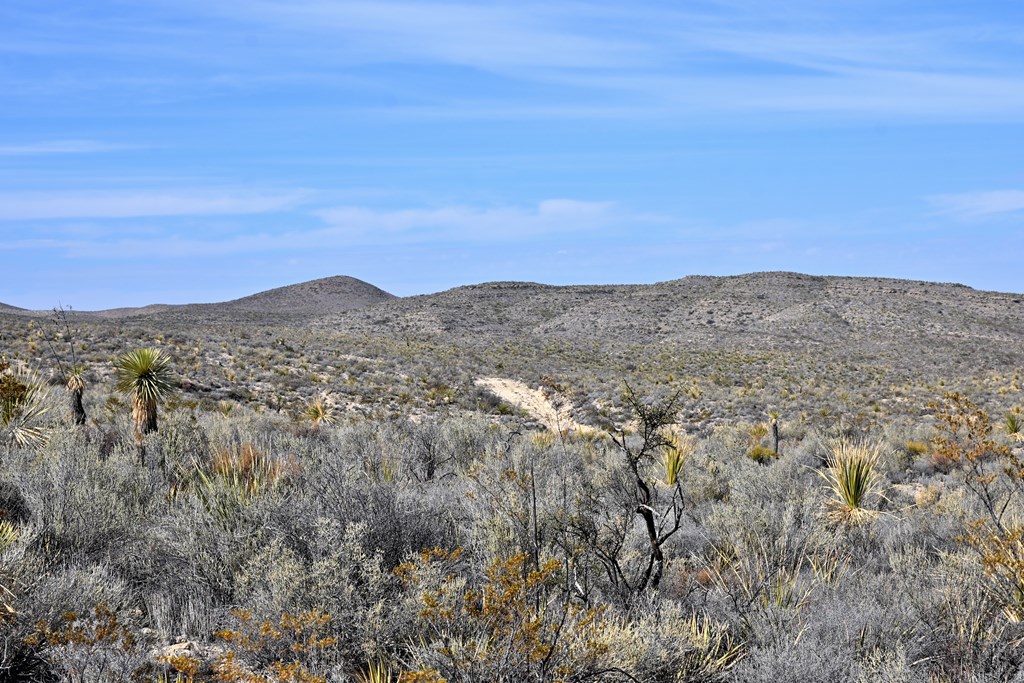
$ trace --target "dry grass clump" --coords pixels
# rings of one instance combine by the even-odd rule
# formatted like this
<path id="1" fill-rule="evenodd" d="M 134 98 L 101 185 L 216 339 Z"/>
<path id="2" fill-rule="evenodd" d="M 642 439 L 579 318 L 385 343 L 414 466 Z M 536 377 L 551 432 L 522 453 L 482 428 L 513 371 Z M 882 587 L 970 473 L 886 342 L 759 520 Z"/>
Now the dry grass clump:
<path id="1" fill-rule="evenodd" d="M 276 487 L 290 471 L 289 464 L 255 447 L 252 443 L 247 442 L 237 446 L 225 447 L 214 453 L 207 468 L 196 466 L 201 480 L 210 481 L 216 479 L 231 491 L 236 492 L 239 499 L 247 500 Z"/>

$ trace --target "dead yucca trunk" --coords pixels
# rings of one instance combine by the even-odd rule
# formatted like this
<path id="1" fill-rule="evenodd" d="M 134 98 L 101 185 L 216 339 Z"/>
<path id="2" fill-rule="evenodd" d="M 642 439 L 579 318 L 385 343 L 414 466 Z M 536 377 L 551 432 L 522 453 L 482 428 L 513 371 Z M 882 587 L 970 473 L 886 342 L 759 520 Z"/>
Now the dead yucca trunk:
<path id="1" fill-rule="evenodd" d="M 144 441 L 146 435 L 157 431 L 157 407 L 155 399 L 148 400 L 135 396 L 132 401 L 132 417 L 135 429 L 135 444 L 141 465 L 145 465 L 146 450 Z"/>
<path id="2" fill-rule="evenodd" d="M 87 416 L 83 402 L 83 395 L 85 386 L 84 381 L 80 374 L 72 374 L 67 379 L 66 386 L 69 397 L 69 402 L 72 418 L 72 423 L 77 426 L 82 426 L 86 424 Z"/>
<path id="3" fill-rule="evenodd" d="M 135 436 L 140 462 L 145 465 L 144 435 L 157 431 L 157 402 L 174 390 L 169 365 L 169 360 L 161 350 L 144 348 L 128 352 L 119 357 L 115 363 L 118 380 L 117 389 L 131 397 L 132 416 L 135 427 Z"/>

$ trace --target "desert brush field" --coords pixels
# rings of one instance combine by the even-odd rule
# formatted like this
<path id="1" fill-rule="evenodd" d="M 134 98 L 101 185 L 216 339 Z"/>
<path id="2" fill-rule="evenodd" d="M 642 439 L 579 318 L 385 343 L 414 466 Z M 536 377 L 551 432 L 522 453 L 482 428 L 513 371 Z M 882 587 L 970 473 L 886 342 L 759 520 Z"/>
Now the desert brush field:
<path id="1" fill-rule="evenodd" d="M 499 281 L 402 299 L 351 277 L 326 278 L 223 303 L 97 311 L 30 311 L 0 306 L 0 681 L 471 683 L 497 682 L 1015 681 L 1024 674 L 1024 296 L 917 281 L 759 273 L 733 277 L 692 277 L 650 285 L 555 286 Z"/>

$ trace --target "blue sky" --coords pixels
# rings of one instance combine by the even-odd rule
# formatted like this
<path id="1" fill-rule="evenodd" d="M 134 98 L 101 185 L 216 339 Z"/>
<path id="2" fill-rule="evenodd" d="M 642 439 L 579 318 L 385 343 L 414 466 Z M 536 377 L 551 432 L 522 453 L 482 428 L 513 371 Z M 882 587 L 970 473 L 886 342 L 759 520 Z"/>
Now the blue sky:
<path id="1" fill-rule="evenodd" d="M 731 0 L 692 2 L 425 2 L 294 0 L 149 0 L 145 2 L 4 0 L 0 16 L 0 302 L 44 310 L 60 303 L 80 309 L 229 299 L 276 286 L 337 274 L 353 275 L 402 296 L 488 280 L 529 280 L 553 284 L 661 281 L 693 274 L 728 274 L 772 270 L 954 281 L 985 289 L 1024 292 L 1024 2 Z"/>

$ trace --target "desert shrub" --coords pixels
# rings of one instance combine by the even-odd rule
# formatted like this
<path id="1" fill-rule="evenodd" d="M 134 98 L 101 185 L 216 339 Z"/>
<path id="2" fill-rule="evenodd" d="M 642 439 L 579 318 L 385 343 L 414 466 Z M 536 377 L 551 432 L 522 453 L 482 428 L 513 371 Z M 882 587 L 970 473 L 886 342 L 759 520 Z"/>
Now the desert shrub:
<path id="1" fill-rule="evenodd" d="M 48 561 L 85 565 L 97 561 L 111 561 L 134 565 L 142 551 L 144 532 L 139 520 L 146 520 L 162 500 L 159 474 L 135 467 L 129 452 L 122 449 L 104 460 L 100 457 L 97 444 L 89 440 L 79 429 L 62 429 L 55 431 L 49 442 L 36 454 L 23 450 L 12 454 L 9 475 L 21 490 L 33 512 L 32 534 L 38 547 L 44 547 Z"/>
<path id="2" fill-rule="evenodd" d="M 211 454 L 210 440 L 205 429 L 193 411 L 183 410 L 167 411 L 160 431 L 150 437 L 150 448 L 155 454 L 163 470 L 171 477 L 184 475 L 189 472 L 194 462 L 206 462 Z"/>
<path id="3" fill-rule="evenodd" d="M 50 667 L 62 680 L 111 682 L 136 679 L 148 666 L 146 652 L 136 638 L 137 627 L 122 622 L 116 612 L 101 602 L 85 613 L 67 611 L 49 622 L 41 621 L 37 624 L 35 632 L 25 638 L 23 642 L 39 651 Z"/>
<path id="4" fill-rule="evenodd" d="M 214 679 L 226 683 L 259 683 L 265 681 L 304 683 L 326 683 L 326 677 L 319 673 L 328 668 L 329 652 L 336 640 L 324 633 L 332 618 L 316 609 L 295 614 L 285 612 L 273 618 L 257 618 L 248 610 L 236 609 L 232 611 L 234 625 L 217 630 L 213 635 L 227 647 L 227 652 L 218 658 L 214 665 Z"/>
<path id="5" fill-rule="evenodd" d="M 0 521 L 5 521 L 14 524 L 22 524 L 28 521 L 31 515 L 28 502 L 17 486 L 10 481 L 0 481 Z"/>
<path id="6" fill-rule="evenodd" d="M 951 681 L 968 680 L 1014 681 L 1024 661 L 1024 655 L 1019 647 L 1024 630 L 1020 623 L 1005 618 L 1005 605 L 980 582 L 963 580 L 965 576 L 977 576 L 981 570 L 977 557 L 960 554 L 950 554 L 939 567 L 943 585 L 936 601 L 926 619 L 932 630 L 921 654 L 927 657 L 927 667 L 934 679 Z"/>
<path id="7" fill-rule="evenodd" d="M 760 464 L 766 464 L 779 455 L 772 449 L 766 446 L 760 444 L 756 444 L 747 452 L 747 456 L 754 461 Z"/>
<path id="8" fill-rule="evenodd" d="M 427 551 L 416 560 L 401 566 L 396 570 L 420 606 L 417 620 L 423 634 L 423 643 L 411 650 L 412 674 L 424 676 L 440 674 L 444 679 L 466 681 L 601 680 L 602 664 L 609 646 L 601 640 L 602 610 L 571 605 L 558 576 L 560 564 L 550 559 L 537 567 L 524 553 L 490 563 L 479 576 L 459 570 L 460 551 Z"/>

